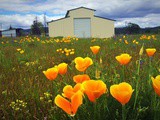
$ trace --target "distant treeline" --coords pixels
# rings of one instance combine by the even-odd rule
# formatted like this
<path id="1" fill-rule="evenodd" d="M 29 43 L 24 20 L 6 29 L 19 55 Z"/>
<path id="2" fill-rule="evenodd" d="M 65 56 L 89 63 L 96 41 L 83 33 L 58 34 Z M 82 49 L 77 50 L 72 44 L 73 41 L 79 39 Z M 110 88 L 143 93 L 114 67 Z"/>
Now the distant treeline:
<path id="1" fill-rule="evenodd" d="M 160 33 L 160 26 L 149 28 L 140 28 L 139 25 L 133 23 L 129 23 L 131 24 L 128 24 L 128 26 L 120 28 L 115 28 L 115 34 L 156 34 Z"/>

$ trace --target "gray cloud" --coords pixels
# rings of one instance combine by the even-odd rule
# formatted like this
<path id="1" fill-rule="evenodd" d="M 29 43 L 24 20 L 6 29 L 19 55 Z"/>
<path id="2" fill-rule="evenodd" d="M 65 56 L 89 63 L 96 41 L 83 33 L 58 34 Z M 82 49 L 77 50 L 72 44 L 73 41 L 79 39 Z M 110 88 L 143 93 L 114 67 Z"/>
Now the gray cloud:
<path id="1" fill-rule="evenodd" d="M 15 15 L 0 15 L 0 23 L 2 23 L 2 29 L 8 29 L 11 24 L 12 27 L 16 27 L 16 28 L 18 27 L 28 29 L 26 28 L 31 28 L 29 27 L 33 24 L 33 20 L 34 22 L 36 15 L 38 20 L 39 21 L 43 23 L 44 21 L 43 17 L 45 16 L 43 14 L 39 15 L 31 14 L 23 15 L 17 14 L 13 14 Z M 49 21 L 60 18 L 63 16 L 57 16 L 49 17 L 51 16 L 46 16 L 47 21 Z"/>
<path id="2" fill-rule="evenodd" d="M 147 0 L 143 1 L 137 0 L 127 0 L 129 1 L 121 0 L 113 0 L 115 1 L 107 4 L 102 5 L 104 6 L 100 6 L 103 8 L 98 7 L 97 9 L 99 9 L 99 12 L 96 12 L 101 15 L 110 17 L 115 18 L 120 18 L 137 17 L 142 17 L 148 15 L 146 14 L 156 13 L 160 13 L 160 1 L 158 0 Z"/>
<path id="3" fill-rule="evenodd" d="M 34 20 L 30 18 L 33 14 L 38 14 L 39 16 L 45 12 L 49 15 L 53 15 L 53 17 L 49 16 L 48 15 L 48 20 L 52 19 L 50 18 L 56 19 L 54 18 L 64 17 L 65 14 L 67 10 L 82 6 L 94 9 L 96 10 L 95 14 L 100 16 L 109 18 L 117 20 L 115 23 L 115 27 L 124 25 L 126 21 L 134 22 L 138 24 L 142 27 L 147 27 L 159 25 L 160 13 L 160 0 L 85 0 L 87 1 L 81 0 L 75 0 L 77 1 L 69 0 L 45 0 L 47 1 L 39 0 L 41 1 L 37 2 L 34 0 L 12 0 L 14 1 L 6 0 L 0 0 L 0 8 L 1 12 L 0 19 L 0 23 L 6 24 L 12 23 L 21 25 L 25 24 L 27 26 Z M 11 15 L 3 14 L 3 10 L 8 11 L 8 12 L 13 11 L 17 14 Z M 12 15 L 12 20 L 11 18 Z"/>
<path id="4" fill-rule="evenodd" d="M 88 1 L 80 0 L 75 0 L 77 1 L 69 0 L 48 0 L 43 2 L 34 2 L 34 0 L 16 0 L 12 1 L 8 0 L 1 0 L 0 3 L 0 8 L 4 10 L 19 12 L 46 12 L 46 11 L 50 13 L 50 12 L 56 14 L 65 14 L 65 12 L 69 9 L 82 6 L 89 7 L 97 10 L 97 14 L 111 17 L 115 18 L 130 17 L 139 17 L 144 16 L 151 13 L 160 13 L 160 1 L 158 0 L 97 0 L 86 0 Z"/>
<path id="5" fill-rule="evenodd" d="M 141 28 L 149 27 L 153 27 L 160 26 L 159 20 L 160 22 L 160 16 L 159 18 L 160 14 L 150 14 L 148 15 L 147 15 L 143 17 L 128 18 L 121 18 L 117 19 L 116 23 L 115 21 L 115 26 L 118 27 L 122 27 L 126 26 L 126 24 L 130 22 L 135 23 L 139 25 L 140 25 Z"/>

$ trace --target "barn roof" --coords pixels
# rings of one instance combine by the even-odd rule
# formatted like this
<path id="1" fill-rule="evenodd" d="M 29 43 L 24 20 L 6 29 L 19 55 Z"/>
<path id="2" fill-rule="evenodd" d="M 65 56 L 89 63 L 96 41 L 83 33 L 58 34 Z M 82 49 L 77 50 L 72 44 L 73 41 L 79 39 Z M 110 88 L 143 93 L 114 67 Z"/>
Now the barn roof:
<path id="1" fill-rule="evenodd" d="M 116 20 L 104 17 L 94 15 L 94 17 L 96 17 L 109 20 L 113 21 L 117 21 Z"/>
<path id="2" fill-rule="evenodd" d="M 73 8 L 75 9 L 68 10 L 65 16 L 66 17 L 68 17 L 69 12 L 75 10 L 83 8 L 88 10 L 95 11 L 96 11 L 96 10 L 84 7 L 79 7 L 77 8 Z"/>
<path id="3" fill-rule="evenodd" d="M 54 21 L 56 21 L 68 18 L 70 17 L 62 17 L 64 18 L 55 19 L 57 20 L 52 20 L 46 23 L 56 22 Z"/>
<path id="4" fill-rule="evenodd" d="M 13 29 L 2 30 L 1 32 L 5 31 L 16 30 L 24 30 L 21 28 L 11 28 Z"/>
<path id="5" fill-rule="evenodd" d="M 48 22 L 47 23 L 47 24 L 53 22 L 57 21 L 62 19 L 69 18 L 68 14 L 70 13 L 68 12 L 75 10 L 83 8 L 88 10 L 95 11 L 97 10 L 95 10 L 90 8 L 82 7 L 84 6 L 80 7 L 68 10 L 65 16 L 65 17 L 54 20 L 52 20 Z M 96 17 L 109 20 L 113 21 L 117 21 L 116 20 L 107 18 L 94 15 L 94 17 Z"/>
<path id="6" fill-rule="evenodd" d="M 96 10 L 84 7 L 77 7 L 79 8 L 75 8 L 73 9 L 67 10 L 67 12 L 65 16 L 65 17 L 54 20 L 52 20 L 46 23 L 56 22 L 54 21 L 56 21 L 70 17 L 68 15 L 70 11 L 71 11 L 83 8 L 89 10 L 96 11 Z"/>

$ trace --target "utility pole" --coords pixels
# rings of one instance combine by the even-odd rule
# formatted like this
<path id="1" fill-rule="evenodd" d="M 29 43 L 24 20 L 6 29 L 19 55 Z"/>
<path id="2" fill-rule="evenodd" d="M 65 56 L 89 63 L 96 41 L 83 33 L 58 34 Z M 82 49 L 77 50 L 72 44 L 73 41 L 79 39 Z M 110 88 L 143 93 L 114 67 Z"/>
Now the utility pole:
<path id="1" fill-rule="evenodd" d="M 46 21 L 46 13 L 44 13 L 44 32 L 46 37 L 46 26 L 47 28 Z"/>
<path id="2" fill-rule="evenodd" d="M 1 30 L 0 28 L 1 32 L 2 30 L 2 23 L 0 23 Z"/>
<path id="3" fill-rule="evenodd" d="M 2 37 L 2 32 L 1 34 L 2 28 L 2 23 L 0 23 L 1 28 L 0 31 L 0 37 Z"/>

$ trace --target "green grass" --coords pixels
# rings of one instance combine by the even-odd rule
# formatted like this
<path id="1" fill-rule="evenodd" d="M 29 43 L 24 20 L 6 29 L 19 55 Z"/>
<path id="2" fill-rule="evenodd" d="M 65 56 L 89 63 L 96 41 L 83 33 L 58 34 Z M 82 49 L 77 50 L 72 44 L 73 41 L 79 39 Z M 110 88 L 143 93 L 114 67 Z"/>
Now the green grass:
<path id="1" fill-rule="evenodd" d="M 121 108 L 122 110 L 121 104 L 112 97 L 109 92 L 110 86 L 119 82 L 123 74 L 123 67 L 116 61 L 115 57 L 123 53 L 131 54 L 132 58 L 129 64 L 125 66 L 125 79 L 122 80 L 129 83 L 135 91 L 134 91 L 130 100 L 126 105 L 126 110 L 127 120 L 145 120 L 160 119 L 159 113 L 160 111 L 160 97 L 156 95 L 152 86 L 152 81 L 149 85 L 149 74 L 154 77 L 160 74 L 160 35 L 155 35 L 155 38 L 150 35 L 146 35 L 152 37 L 148 40 L 146 39 L 140 40 L 141 35 L 129 35 L 124 38 L 121 36 L 117 36 L 113 38 L 103 39 L 96 38 L 94 39 L 81 39 L 77 40 L 74 38 L 65 38 L 71 41 L 68 42 L 55 42 L 56 38 L 41 38 L 33 37 L 11 38 L 1 38 L 0 41 L 0 119 L 42 119 L 65 120 L 69 119 L 82 120 L 120 120 L 122 117 Z M 74 118 L 72 118 L 54 104 L 54 100 L 55 96 L 62 93 L 63 88 L 66 84 L 75 85 L 73 81 L 73 75 L 81 74 L 83 73 L 76 70 L 74 60 L 77 56 L 84 57 L 89 57 L 98 62 L 101 57 L 102 61 L 102 65 L 98 66 L 101 71 L 100 80 L 104 81 L 108 88 L 108 92 L 100 97 L 95 103 L 90 102 L 86 95 Z M 49 81 L 42 72 L 62 62 L 66 62 L 68 65 L 68 69 L 67 74 L 62 77 L 60 75 L 53 81 Z M 146 54 L 145 48 L 156 48 L 156 52 L 151 61 L 151 68 L 149 68 L 149 58 Z M 75 54 L 67 56 L 63 53 L 58 53 L 56 50 L 61 48 L 74 49 Z M 96 80 L 95 75 L 95 62 L 94 64 L 87 69 L 87 73 L 92 79 Z M 89 48 L 94 45 L 98 45 L 101 47 L 96 59 Z M 139 75 L 137 74 L 139 55 L 139 51 L 142 46 L 144 43 L 144 51 L 141 57 L 141 61 Z M 137 101 L 134 108 L 134 106 L 136 91 L 136 84 L 138 79 L 138 94 Z M 22 54 L 17 51 L 18 47 L 25 51 Z M 127 40 L 129 44 L 125 44 L 123 40 Z M 134 40 L 138 41 L 138 44 L 131 42 Z M 12 107 L 17 105 L 17 109 Z M 48 91 L 49 96 L 45 95 Z M 122 39 L 121 43 L 119 39 Z M 23 100 L 20 102 L 17 100 Z M 26 106 L 23 104 L 27 103 Z"/>

